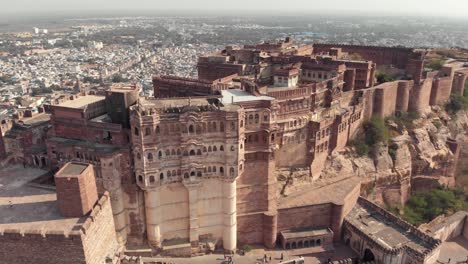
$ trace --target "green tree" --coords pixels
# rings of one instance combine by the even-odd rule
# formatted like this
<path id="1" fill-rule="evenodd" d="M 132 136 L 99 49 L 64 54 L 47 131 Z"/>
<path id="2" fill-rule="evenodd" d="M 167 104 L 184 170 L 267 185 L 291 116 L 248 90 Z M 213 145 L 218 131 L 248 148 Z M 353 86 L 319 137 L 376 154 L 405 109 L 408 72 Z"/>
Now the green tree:
<path id="1" fill-rule="evenodd" d="M 373 146 L 378 143 L 382 143 L 386 144 L 388 142 L 389 136 L 389 132 L 384 120 L 384 119 L 381 118 L 376 116 L 374 116 L 369 120 L 367 121 L 363 124 L 365 132 L 365 141 L 367 145 L 372 146 Z"/>
<path id="2" fill-rule="evenodd" d="M 380 84 L 382 83 L 395 81 L 395 78 L 392 76 L 384 72 L 378 72 L 376 75 L 377 82 Z"/>

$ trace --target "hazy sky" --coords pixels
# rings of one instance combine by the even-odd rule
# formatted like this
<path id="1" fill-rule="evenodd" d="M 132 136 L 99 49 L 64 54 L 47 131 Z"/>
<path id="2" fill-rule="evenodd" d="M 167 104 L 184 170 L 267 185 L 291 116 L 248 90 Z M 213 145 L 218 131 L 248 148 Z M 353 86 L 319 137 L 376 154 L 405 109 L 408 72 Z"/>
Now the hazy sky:
<path id="1" fill-rule="evenodd" d="M 226 12 L 229 10 L 273 11 L 280 12 L 283 10 L 290 12 L 316 12 L 325 11 L 329 12 L 334 11 L 342 13 L 347 13 L 350 11 L 354 14 L 361 12 L 365 14 L 374 13 L 394 13 L 443 16 L 452 15 L 468 17 L 468 0 L 328 0 L 215 0 L 0 0 L 0 13 L 53 13 L 57 11 L 65 11 L 70 12 L 77 11 L 92 11 L 96 12 L 105 11 L 137 11 L 141 10 L 147 12 L 168 10 L 175 11 L 179 10 L 210 11 L 220 10 Z"/>

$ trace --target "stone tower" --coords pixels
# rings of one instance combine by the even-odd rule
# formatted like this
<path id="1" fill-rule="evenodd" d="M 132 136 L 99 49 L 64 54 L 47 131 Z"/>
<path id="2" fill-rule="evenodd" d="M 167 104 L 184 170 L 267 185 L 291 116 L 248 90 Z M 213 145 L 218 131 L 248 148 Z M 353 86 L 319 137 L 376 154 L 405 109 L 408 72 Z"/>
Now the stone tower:
<path id="1" fill-rule="evenodd" d="M 66 217 L 80 217 L 89 213 L 97 202 L 98 197 L 93 166 L 85 163 L 69 162 L 62 167 L 55 175 L 55 180 L 59 209 L 61 214 Z"/>

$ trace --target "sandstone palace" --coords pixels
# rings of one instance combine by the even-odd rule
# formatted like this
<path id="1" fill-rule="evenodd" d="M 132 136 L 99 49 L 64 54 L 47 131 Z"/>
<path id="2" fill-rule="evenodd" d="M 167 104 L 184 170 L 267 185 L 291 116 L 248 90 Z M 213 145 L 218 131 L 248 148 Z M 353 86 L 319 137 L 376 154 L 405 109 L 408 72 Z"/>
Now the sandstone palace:
<path id="1" fill-rule="evenodd" d="M 3 120 L 1 124 L 0 157 L 10 162 L 52 169 L 55 180 L 55 191 L 44 190 L 33 194 L 51 198 L 49 203 L 37 205 L 44 217 L 30 221 L 12 212 L 7 221 L 0 221 L 0 263 L 23 263 L 27 259 L 34 263 L 78 263 L 130 263 L 133 259 L 125 255 L 131 248 L 148 247 L 153 255 L 188 257 L 213 251 L 234 252 L 245 245 L 261 245 L 266 248 L 292 249 L 310 247 L 332 252 L 336 244 L 341 243 L 351 248 L 361 260 L 379 263 L 437 263 L 442 237 L 418 229 L 384 209 L 382 204 L 363 196 L 362 177 L 353 175 L 331 180 L 327 177 L 327 163 L 333 160 L 333 154 L 342 150 L 362 131 L 362 123 L 373 116 L 385 117 L 404 112 L 426 113 L 448 101 L 451 94 L 462 94 L 468 74 L 463 62 L 451 59 L 439 70 L 425 70 L 426 49 L 395 48 L 326 44 L 298 45 L 289 37 L 281 41 L 242 46 L 227 46 L 223 51 L 198 58 L 198 79 L 159 75 L 153 77 L 154 97 L 139 97 L 140 87 L 136 84 L 113 84 L 67 96 L 45 107 L 37 114 L 26 111 L 13 120 Z M 404 201 L 408 197 L 411 169 L 394 164 L 392 178 L 398 194 L 395 199 Z M 403 77 L 396 80 L 377 84 L 376 73 L 378 67 L 389 67 Z M 447 154 L 456 162 L 460 147 L 456 141 L 447 138 Z M 285 191 L 284 181 L 298 180 L 302 182 Z M 464 221 L 464 232 L 468 234 L 468 221 Z"/>

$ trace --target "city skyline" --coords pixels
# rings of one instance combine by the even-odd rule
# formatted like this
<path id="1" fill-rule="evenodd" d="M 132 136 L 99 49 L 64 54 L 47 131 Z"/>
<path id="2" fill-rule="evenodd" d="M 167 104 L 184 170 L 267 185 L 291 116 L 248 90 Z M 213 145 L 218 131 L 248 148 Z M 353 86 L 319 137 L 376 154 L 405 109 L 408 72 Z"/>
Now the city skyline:
<path id="1" fill-rule="evenodd" d="M 223 15 L 227 14 L 236 15 L 235 10 L 247 13 L 255 13 L 259 11 L 271 11 L 281 14 L 287 15 L 292 12 L 297 13 L 316 13 L 321 12 L 328 13 L 352 15 L 376 15 L 380 14 L 403 15 L 442 16 L 458 17 L 462 18 L 468 16 L 468 2 L 460 0 L 446 0 L 442 6 L 438 0 L 422 0 L 408 1 L 400 0 L 381 2 L 377 5 L 372 0 L 360 0 L 351 2 L 342 0 L 335 1 L 333 6 L 326 2 L 318 1 L 294 0 L 286 2 L 279 2 L 274 3 L 263 1 L 255 1 L 255 2 L 243 0 L 238 1 L 234 9 L 231 8 L 227 9 L 213 0 L 205 0 L 196 2 L 184 0 L 165 2 L 159 0 L 153 1 L 148 0 L 124 1 L 117 2 L 108 0 L 97 1 L 85 0 L 79 2 L 69 1 L 47 0 L 37 1 L 21 0 L 2 3 L 2 7 L 0 14 L 18 15 L 35 13 L 36 15 L 62 12 L 67 13 L 79 13 L 86 12 L 90 13 L 117 12 L 122 13 L 139 12 L 144 13 L 153 12 L 158 13 L 175 11 L 184 13 L 189 12 L 197 13 L 210 12 L 218 12 Z"/>

